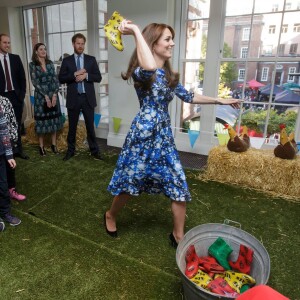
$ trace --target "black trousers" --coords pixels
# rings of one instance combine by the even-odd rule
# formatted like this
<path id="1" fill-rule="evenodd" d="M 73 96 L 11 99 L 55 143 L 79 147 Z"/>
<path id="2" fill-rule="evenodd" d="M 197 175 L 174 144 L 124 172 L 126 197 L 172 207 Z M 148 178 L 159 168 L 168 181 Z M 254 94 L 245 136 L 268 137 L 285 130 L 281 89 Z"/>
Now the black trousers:
<path id="1" fill-rule="evenodd" d="M 23 115 L 24 101 L 20 102 L 15 92 L 13 91 L 9 92 L 5 92 L 4 94 L 4 97 L 8 98 L 10 101 L 13 107 L 16 119 L 18 126 L 18 141 L 17 141 L 14 149 L 14 153 L 20 153 L 24 150 L 22 150 L 21 131 L 22 113 Z"/>
<path id="2" fill-rule="evenodd" d="M 67 138 L 68 146 L 68 152 L 73 154 L 75 152 L 76 144 L 76 138 L 77 126 L 79 118 L 80 112 L 82 111 L 84 117 L 87 134 L 87 140 L 89 145 L 90 151 L 92 155 L 99 153 L 99 147 L 96 140 L 94 125 L 94 108 L 90 107 L 87 100 L 86 94 L 77 94 L 76 105 L 74 108 L 68 110 L 69 129 Z"/>
<path id="3" fill-rule="evenodd" d="M 0 155 L 0 217 L 4 216 L 5 214 L 10 212 L 11 205 L 8 187 L 7 181 L 6 168 L 6 159 L 5 155 Z"/>
<path id="4" fill-rule="evenodd" d="M 14 188 L 16 187 L 15 170 L 14 168 L 11 168 L 6 159 L 6 171 L 7 179 L 8 189 Z"/>

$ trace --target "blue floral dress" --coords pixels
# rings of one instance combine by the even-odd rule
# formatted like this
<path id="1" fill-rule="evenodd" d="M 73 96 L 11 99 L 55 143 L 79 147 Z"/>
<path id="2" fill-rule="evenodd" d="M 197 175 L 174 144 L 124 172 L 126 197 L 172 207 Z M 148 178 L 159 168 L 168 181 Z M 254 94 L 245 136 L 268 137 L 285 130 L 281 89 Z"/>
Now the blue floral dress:
<path id="1" fill-rule="evenodd" d="M 181 201 L 191 201 L 191 196 L 188 189 L 185 175 L 181 164 L 172 133 L 170 118 L 168 111 L 168 106 L 175 95 L 185 102 L 191 103 L 193 99 L 194 95 L 187 91 L 180 83 L 174 88 L 168 87 L 164 70 L 148 71 L 138 67 L 133 74 L 134 81 L 143 81 L 147 80 L 156 72 L 156 79 L 150 90 L 146 91 L 139 88 L 136 90 L 140 104 L 140 109 L 133 121 L 124 143 L 122 150 L 120 154 L 111 180 L 108 189 L 114 196 L 123 193 L 134 195 L 138 195 L 143 192 L 150 194 L 154 194 L 163 193 L 172 200 Z"/>

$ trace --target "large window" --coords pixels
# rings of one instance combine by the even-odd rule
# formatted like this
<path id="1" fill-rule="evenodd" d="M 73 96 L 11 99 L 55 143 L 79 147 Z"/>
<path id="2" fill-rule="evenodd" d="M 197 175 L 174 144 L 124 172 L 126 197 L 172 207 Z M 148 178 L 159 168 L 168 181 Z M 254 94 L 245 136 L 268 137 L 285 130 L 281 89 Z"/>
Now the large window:
<path id="1" fill-rule="evenodd" d="M 53 5 L 49 2 L 42 6 L 25 8 L 23 12 L 25 27 L 26 42 L 27 58 L 30 63 L 33 48 L 36 43 L 41 42 L 46 43 L 49 58 L 53 61 L 58 73 L 63 58 L 74 53 L 71 39 L 74 34 L 79 32 L 83 34 L 88 38 L 85 47 L 85 53 L 93 55 L 97 58 L 99 67 L 103 78 L 101 84 L 95 84 L 97 91 L 97 100 L 98 104 L 95 112 L 101 114 L 101 123 L 108 123 L 108 79 L 107 72 L 108 68 L 107 53 L 107 42 L 105 41 L 103 27 L 107 18 L 107 0 L 79 0 L 70 2 L 62 1 L 56 1 Z M 66 87 L 62 84 L 59 95 L 63 113 L 68 114 L 65 106 L 66 92 Z M 98 14 L 88 16 L 88 11 L 91 11 L 98 6 Z M 94 30 L 94 24 L 99 25 L 98 32 Z M 31 85 L 31 94 L 33 94 L 33 88 Z M 96 15 L 97 20 L 94 19 Z"/>
<path id="2" fill-rule="evenodd" d="M 200 7 L 211 4 L 216 0 L 204 1 L 186 1 L 187 17 L 186 26 L 188 34 L 191 22 L 198 21 L 201 25 L 192 35 L 186 34 L 186 53 L 190 53 L 190 42 L 195 45 L 188 72 L 184 69 L 186 87 L 200 87 L 202 93 L 207 94 L 203 81 L 207 78 L 206 72 L 211 73 L 211 69 L 205 69 L 205 65 L 214 65 L 214 59 L 218 59 L 220 68 L 215 77 L 219 78 L 218 95 L 245 99 L 241 108 L 234 113 L 229 108 L 227 113 L 222 110 L 223 123 L 230 121 L 237 128 L 241 125 L 247 125 L 254 130 L 255 134 L 264 138 L 278 136 L 279 130 L 279 122 L 289 121 L 289 130 L 295 131 L 299 140 L 300 136 L 300 115 L 299 111 L 300 97 L 299 91 L 300 85 L 300 76 L 291 74 L 300 74 L 299 60 L 300 54 L 299 50 L 300 36 L 298 32 L 299 9 L 293 4 L 283 1 L 271 0 L 266 2 L 258 0 L 244 0 L 242 5 L 238 5 L 236 0 L 219 1 L 227 5 L 225 9 L 214 6 L 214 11 L 209 17 L 218 15 L 217 19 L 202 18 L 193 14 L 197 11 L 201 11 Z M 218 30 L 222 32 L 220 36 L 214 37 L 209 36 L 210 28 L 216 26 L 223 13 L 224 23 L 220 22 Z M 221 58 L 217 51 L 214 58 L 209 57 L 205 54 L 214 52 L 220 40 L 224 40 Z M 185 117 L 183 120 L 191 120 L 184 123 L 184 128 L 192 128 L 193 115 L 187 116 L 188 104 L 183 113 Z M 288 90 L 287 96 L 277 95 L 278 91 Z M 258 122 L 260 126 L 253 126 L 248 117 L 250 112 L 253 123 Z M 216 108 L 216 122 L 220 122 L 220 116 Z M 211 49 L 208 40 L 213 40 Z M 202 126 L 200 113 L 200 132 Z M 206 116 L 205 122 L 210 122 Z M 212 125 L 204 128 L 214 128 Z M 216 8 L 220 10 L 216 14 Z M 189 75 L 189 82 L 186 80 Z"/>

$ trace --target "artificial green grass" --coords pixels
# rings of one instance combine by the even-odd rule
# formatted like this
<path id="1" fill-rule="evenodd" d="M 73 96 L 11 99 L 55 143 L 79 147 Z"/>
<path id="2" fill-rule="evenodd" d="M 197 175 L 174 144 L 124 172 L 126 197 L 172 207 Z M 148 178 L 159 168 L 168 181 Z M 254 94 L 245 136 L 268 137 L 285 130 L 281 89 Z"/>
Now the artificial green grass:
<path id="1" fill-rule="evenodd" d="M 13 201 L 13 213 L 22 219 L 22 224 L 15 228 L 8 228 L 0 234 L 1 252 L 0 269 L 4 271 L 0 277 L 0 299 L 173 299 L 182 299 L 182 289 L 179 271 L 175 259 L 175 250 L 168 244 L 168 236 L 172 227 L 170 201 L 162 195 L 149 196 L 144 194 L 133 198 L 123 210 L 118 219 L 118 228 L 119 238 L 113 239 L 106 235 L 102 220 L 104 212 L 110 207 L 112 197 L 106 190 L 114 168 L 117 156 L 106 152 L 104 161 L 95 161 L 84 150 L 67 162 L 62 161 L 63 155 L 56 156 L 50 153 L 44 158 L 39 157 L 37 146 L 26 146 L 25 149 L 31 159 L 26 161 L 17 158 L 17 190 L 26 194 L 28 200 L 22 203 Z M 299 299 L 300 292 L 297 278 L 300 278 L 299 268 L 296 267 L 300 258 L 298 247 L 300 243 L 299 232 L 299 204 L 246 189 L 214 182 L 202 182 L 197 179 L 198 171 L 186 171 L 193 200 L 187 207 L 186 231 L 200 224 L 211 223 L 223 223 L 226 218 L 241 223 L 242 229 L 253 235 L 264 244 L 270 256 L 271 262 L 271 274 L 268 284 L 275 289 L 291 299 Z"/>

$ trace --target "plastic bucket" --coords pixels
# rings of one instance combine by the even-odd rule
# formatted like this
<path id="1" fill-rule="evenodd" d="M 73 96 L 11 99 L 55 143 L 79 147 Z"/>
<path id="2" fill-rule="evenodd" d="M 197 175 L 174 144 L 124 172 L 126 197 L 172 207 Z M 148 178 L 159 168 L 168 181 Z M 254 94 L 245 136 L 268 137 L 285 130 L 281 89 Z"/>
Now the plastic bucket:
<path id="1" fill-rule="evenodd" d="M 185 255 L 187 250 L 190 245 L 194 245 L 198 256 L 207 256 L 209 246 L 215 242 L 218 237 L 222 238 L 230 245 L 233 250 L 228 259 L 232 261 L 236 261 L 238 257 L 241 244 L 251 248 L 254 252 L 250 275 L 256 280 L 256 285 L 261 284 L 266 284 L 269 278 L 270 272 L 270 258 L 264 246 L 253 236 L 239 228 L 223 224 L 216 224 L 212 223 L 197 226 L 187 232 L 177 248 L 176 255 L 176 261 L 182 278 L 185 300 L 196 300 L 203 299 L 207 300 L 216 299 L 233 299 L 235 298 L 218 295 L 208 291 L 196 285 L 185 276 L 185 267 L 186 269 Z"/>

